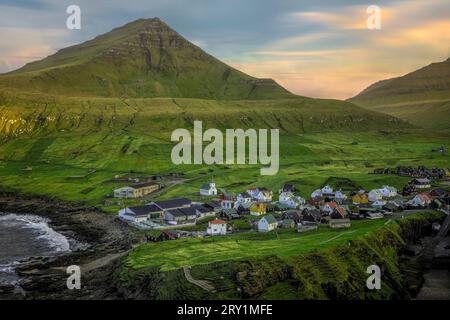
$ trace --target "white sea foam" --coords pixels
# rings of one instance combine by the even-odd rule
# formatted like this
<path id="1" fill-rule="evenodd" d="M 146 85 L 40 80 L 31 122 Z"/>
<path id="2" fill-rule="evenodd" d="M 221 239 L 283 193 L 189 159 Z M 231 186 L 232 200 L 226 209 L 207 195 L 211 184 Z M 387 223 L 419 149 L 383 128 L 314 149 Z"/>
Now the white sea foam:
<path id="1" fill-rule="evenodd" d="M 0 221 L 6 223 L 11 222 L 15 222 L 19 221 L 23 223 L 22 228 L 27 228 L 31 229 L 36 230 L 38 234 L 37 238 L 45 240 L 48 244 L 51 249 L 58 253 L 70 252 L 70 244 L 68 239 L 63 235 L 59 233 L 54 230 L 48 225 L 49 219 L 33 215 L 26 215 L 8 214 L 6 215 L 0 216 Z"/>

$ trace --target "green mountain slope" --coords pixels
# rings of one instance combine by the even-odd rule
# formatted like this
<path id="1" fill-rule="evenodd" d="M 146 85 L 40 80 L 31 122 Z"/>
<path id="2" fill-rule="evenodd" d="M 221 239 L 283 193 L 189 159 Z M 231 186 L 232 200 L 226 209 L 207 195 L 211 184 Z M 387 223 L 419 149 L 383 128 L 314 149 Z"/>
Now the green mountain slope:
<path id="1" fill-rule="evenodd" d="M 257 79 L 243 73 L 223 63 L 205 52 L 185 39 L 159 19 L 155 18 L 137 20 L 87 42 L 64 49 L 42 60 L 30 63 L 16 71 L 0 76 L 0 86 L 16 88 L 29 91 L 38 91 L 69 96 L 137 97 L 177 97 L 215 99 L 251 99 L 292 97 L 290 93 L 270 79 Z"/>
<path id="2" fill-rule="evenodd" d="M 359 94 L 348 100 L 369 109 L 386 113 L 403 119 L 413 124 L 426 128 L 438 130 L 450 130 L 450 59 L 445 61 L 431 64 L 425 67 L 401 77 L 380 81 L 370 86 Z"/>

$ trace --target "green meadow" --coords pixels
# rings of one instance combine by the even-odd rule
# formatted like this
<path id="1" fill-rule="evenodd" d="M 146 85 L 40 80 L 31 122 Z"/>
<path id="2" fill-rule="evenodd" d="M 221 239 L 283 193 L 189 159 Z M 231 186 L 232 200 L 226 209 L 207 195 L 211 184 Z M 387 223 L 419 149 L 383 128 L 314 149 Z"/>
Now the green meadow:
<path id="1" fill-rule="evenodd" d="M 449 155 L 431 152 L 441 145 L 450 148 L 448 134 L 432 133 L 413 127 L 392 117 L 361 109 L 345 102 L 299 98 L 273 101 L 220 101 L 189 99 L 85 99 L 57 98 L 53 101 L 41 95 L 22 95 L 18 98 L 13 93 L 5 93 L 0 100 L 1 119 L 0 130 L 0 186 L 7 190 L 51 196 L 99 207 L 115 214 L 119 206 L 102 207 L 103 202 L 116 188 L 127 184 L 114 181 L 115 176 L 165 175 L 171 172 L 181 172 L 185 174 L 178 184 L 171 185 L 158 197 L 163 198 L 184 196 L 199 200 L 198 189 L 201 184 L 214 179 L 220 188 L 238 192 L 250 186 L 267 186 L 275 191 L 287 181 L 296 183 L 302 196 L 308 197 L 311 191 L 326 183 L 350 191 L 362 186 L 368 189 L 385 184 L 401 187 L 408 179 L 390 176 L 368 174 L 376 168 L 403 165 L 449 166 Z M 228 128 L 280 128 L 280 170 L 275 176 L 260 176 L 260 165 L 173 165 L 170 158 L 171 150 L 176 143 L 170 141 L 172 129 L 181 128 L 193 129 L 193 120 L 202 120 L 205 128 L 217 128 L 221 130 Z"/>
<path id="2" fill-rule="evenodd" d="M 190 238 L 159 243 L 148 243 L 138 247 L 127 257 L 127 265 L 134 268 L 149 267 L 158 267 L 163 271 L 167 271 L 180 268 L 184 266 L 191 266 L 207 264 L 230 260 L 250 260 L 255 258 L 273 255 L 283 258 L 300 255 L 318 249 L 322 249 L 337 246 L 352 239 L 356 239 L 382 227 L 387 223 L 385 219 L 379 220 L 367 220 L 353 221 L 351 228 L 343 230 L 333 230 L 325 226 L 320 226 L 319 230 L 300 234 L 292 229 L 281 229 L 263 234 L 252 231 L 224 237 L 200 238 Z"/>

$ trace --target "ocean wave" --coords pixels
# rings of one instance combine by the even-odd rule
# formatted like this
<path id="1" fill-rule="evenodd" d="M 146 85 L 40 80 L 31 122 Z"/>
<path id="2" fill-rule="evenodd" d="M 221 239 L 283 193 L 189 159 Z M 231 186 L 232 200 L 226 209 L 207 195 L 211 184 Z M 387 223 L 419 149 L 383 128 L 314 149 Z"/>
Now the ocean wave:
<path id="1" fill-rule="evenodd" d="M 47 242 L 50 248 L 57 253 L 62 253 L 71 251 L 70 241 L 63 235 L 59 233 L 52 229 L 49 225 L 50 220 L 46 218 L 34 215 L 25 215 L 11 214 L 7 214 L 0 216 L 0 222 L 7 223 L 14 223 L 21 222 L 21 227 L 31 229 L 37 231 L 37 239 L 41 239 Z"/>

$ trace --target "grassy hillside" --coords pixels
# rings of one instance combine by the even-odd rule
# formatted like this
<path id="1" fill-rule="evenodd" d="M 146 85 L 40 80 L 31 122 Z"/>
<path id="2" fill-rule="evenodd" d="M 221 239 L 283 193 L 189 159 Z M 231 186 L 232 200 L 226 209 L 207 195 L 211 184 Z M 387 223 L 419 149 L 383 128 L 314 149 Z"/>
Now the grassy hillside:
<path id="1" fill-rule="evenodd" d="M 122 266 L 116 269 L 117 283 L 127 295 L 150 299 L 237 299 L 241 298 L 260 299 L 333 299 L 337 300 L 380 299 L 409 299 L 421 283 L 420 268 L 401 256 L 405 243 L 417 241 L 430 233 L 432 222 L 442 221 L 443 213 L 423 213 L 387 223 L 383 220 L 354 222 L 350 230 L 332 230 L 324 228 L 316 232 L 299 234 L 292 230 L 278 230 L 278 237 L 275 233 L 258 235 L 261 238 L 245 239 L 243 234 L 227 238 L 178 240 L 154 244 L 144 244 L 139 247 L 126 258 Z M 179 266 L 191 264 L 193 278 L 210 281 L 217 291 L 213 293 L 206 292 L 187 282 Z M 366 286 L 367 267 L 371 265 L 378 265 L 382 271 L 382 279 L 381 290 L 368 290 Z M 153 250 L 161 246 L 169 250 Z M 257 245 L 259 250 L 250 250 Z M 198 250 L 191 251 L 196 244 Z M 146 290 L 141 290 L 144 283 Z M 164 257 L 159 252 L 165 252 Z"/>
<path id="2" fill-rule="evenodd" d="M 292 97 L 290 93 L 270 79 L 257 79 L 236 70 L 216 59 L 185 39 L 158 18 L 137 20 L 87 42 L 61 50 L 55 54 L 40 61 L 30 63 L 20 69 L 0 77 L 0 86 L 29 91 L 36 91 L 69 96 L 141 97 L 174 97 L 220 99 L 259 99 Z"/>
<path id="3" fill-rule="evenodd" d="M 165 99 L 66 98 L 36 94 L 22 94 L 3 92 L 0 96 L 0 164 L 1 186 L 23 192 L 49 195 L 72 201 L 82 201 L 91 205 L 100 205 L 113 189 L 125 183 L 114 182 L 115 175 L 164 174 L 171 172 L 184 172 L 186 181 L 169 188 L 161 197 L 184 195 L 196 199 L 199 185 L 214 178 L 220 187 L 238 191 L 248 186 L 267 185 L 275 190 L 288 180 L 298 184 L 302 195 L 308 196 L 311 191 L 332 177 L 348 178 L 356 185 L 363 185 L 368 188 L 387 183 L 400 187 L 405 181 L 396 177 L 368 175 L 375 167 L 406 165 L 448 166 L 449 156 L 430 152 L 441 144 L 450 148 L 447 135 L 431 134 L 410 127 L 396 118 L 365 110 L 348 103 L 332 100 L 320 100 L 301 98 L 279 100 L 241 101 L 223 101 L 188 99 Z M 177 128 L 192 128 L 193 120 L 204 120 L 204 127 L 227 128 L 280 128 L 280 172 L 275 176 L 260 176 L 259 165 L 234 166 L 230 165 L 205 166 L 197 165 L 174 166 L 169 157 L 174 144 L 170 140 L 171 131 Z M 112 213 L 119 207 L 107 207 Z"/>
<path id="4" fill-rule="evenodd" d="M 416 125 L 426 128 L 437 130 L 446 131 L 450 130 L 450 59 L 439 63 L 435 63 L 401 77 L 381 81 L 370 86 L 359 94 L 348 100 L 369 109 L 386 113 L 398 117 Z"/>

